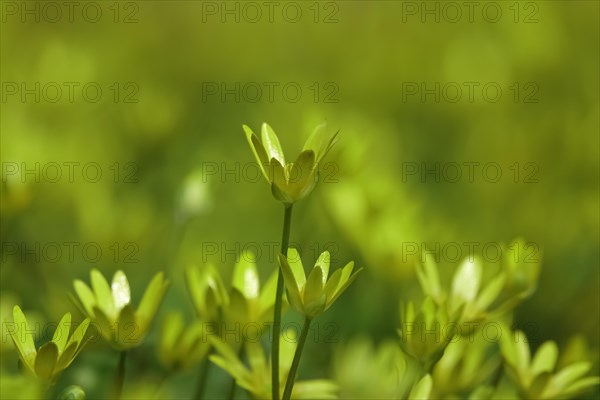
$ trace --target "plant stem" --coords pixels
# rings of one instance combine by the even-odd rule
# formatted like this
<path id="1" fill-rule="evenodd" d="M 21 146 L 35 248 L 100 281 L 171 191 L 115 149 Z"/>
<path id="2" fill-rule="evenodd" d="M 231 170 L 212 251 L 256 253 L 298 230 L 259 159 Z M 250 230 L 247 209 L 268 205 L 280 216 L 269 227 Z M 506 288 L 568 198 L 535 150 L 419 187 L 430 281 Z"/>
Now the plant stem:
<path id="1" fill-rule="evenodd" d="M 283 290 L 284 288 L 283 275 L 281 269 L 277 266 L 278 272 L 277 286 L 274 313 L 274 319 L 272 337 L 272 400 L 279 400 L 279 343 L 281 326 L 281 317 Z M 285 257 L 287 253 L 289 242 L 291 223 L 292 209 L 292 205 L 284 205 L 284 217 L 281 244 L 281 249 L 280 253 Z"/>
<path id="2" fill-rule="evenodd" d="M 210 364 L 208 354 L 200 366 L 199 372 L 199 376 L 195 395 L 194 399 L 198 400 L 202 399 L 204 392 L 208 375 Z"/>
<path id="3" fill-rule="evenodd" d="M 233 400 L 235 395 L 235 392 L 237 387 L 235 378 L 232 377 L 232 380 L 228 398 L 229 400 Z M 243 338 L 240 347 L 238 351 L 238 358 L 241 362 L 242 361 L 244 349 L 245 348 Z"/>
<path id="4" fill-rule="evenodd" d="M 115 393 L 114 398 L 117 400 L 121 399 L 122 395 L 125 377 L 125 366 L 127 351 L 124 350 L 119 353 L 119 359 L 116 373 L 115 378 L 115 384 L 114 389 Z"/>
<path id="5" fill-rule="evenodd" d="M 290 400 L 292 392 L 300 360 L 306 340 L 310 327 L 311 319 L 306 316 L 303 327 L 292 363 L 287 379 L 283 395 L 283 400 Z"/>

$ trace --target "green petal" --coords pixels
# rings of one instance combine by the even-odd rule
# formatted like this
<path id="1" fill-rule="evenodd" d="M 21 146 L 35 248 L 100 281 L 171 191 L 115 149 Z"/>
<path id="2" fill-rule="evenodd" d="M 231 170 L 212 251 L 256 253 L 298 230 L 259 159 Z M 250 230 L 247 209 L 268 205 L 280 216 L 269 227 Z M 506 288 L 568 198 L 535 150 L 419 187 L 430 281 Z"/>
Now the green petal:
<path id="1" fill-rule="evenodd" d="M 86 312 L 88 316 L 92 317 L 94 316 L 93 309 L 97 304 L 96 298 L 92 290 L 83 281 L 79 280 L 75 280 L 73 284 L 75 292 L 78 296 L 80 301 Z"/>
<path id="2" fill-rule="evenodd" d="M 540 374 L 544 372 L 550 372 L 554 371 L 556 364 L 558 356 L 558 348 L 555 342 L 551 341 L 546 341 L 548 342 L 543 343 L 537 351 L 532 361 L 531 370 L 534 376 Z"/>
<path id="3" fill-rule="evenodd" d="M 74 342 L 77 346 L 77 353 L 75 356 L 82 350 L 84 342 L 89 338 L 86 335 L 88 328 L 90 325 L 90 319 L 86 318 L 85 320 L 80 323 L 80 324 L 70 337 L 66 347 L 69 347 Z"/>
<path id="4" fill-rule="evenodd" d="M 353 274 L 344 282 L 344 271 L 342 271 L 342 276 L 340 282 L 340 284 L 338 288 L 331 299 L 327 301 L 329 306 L 335 302 L 340 295 L 351 285 L 358 275 L 363 269 L 364 268 L 360 268 Z M 353 269 L 349 267 L 350 271 Z M 344 266 L 344 270 L 347 268 L 345 267 Z M 353 267 L 353 262 L 352 265 Z"/>
<path id="5" fill-rule="evenodd" d="M 67 312 L 62 318 L 58 324 L 56 329 L 54 333 L 52 341 L 55 342 L 59 353 L 62 353 L 66 345 L 69 338 L 70 329 L 71 325 L 71 314 Z"/>
<path id="6" fill-rule="evenodd" d="M 270 179 L 266 169 L 269 163 L 269 158 L 266 152 L 264 146 L 260 142 L 258 138 L 251 129 L 247 126 L 243 124 L 243 129 L 246 135 L 247 140 L 254 154 L 256 160 L 260 167 L 264 177 L 268 182 Z"/>
<path id="7" fill-rule="evenodd" d="M 249 305 L 247 301 L 245 296 L 236 288 L 232 288 L 230 295 L 230 301 L 226 308 L 226 314 L 227 318 L 230 322 L 237 323 L 244 323 L 249 319 L 250 319 L 254 316 L 250 314 Z"/>
<path id="8" fill-rule="evenodd" d="M 315 266 L 319 266 L 322 270 L 322 285 L 324 288 L 327 281 L 330 265 L 330 254 L 328 251 L 324 251 L 319 257 L 316 261 Z"/>
<path id="9" fill-rule="evenodd" d="M 286 175 L 288 183 L 288 189 L 296 201 L 306 197 L 313 189 L 316 184 L 317 178 L 315 174 L 315 156 L 313 150 L 310 150 L 301 152 L 296 162 L 286 165 Z"/>
<path id="10" fill-rule="evenodd" d="M 260 294 L 258 302 L 261 309 L 265 310 L 273 306 L 275 302 L 277 282 L 278 276 L 278 271 L 274 270 L 269 278 L 263 286 Z"/>
<path id="11" fill-rule="evenodd" d="M 66 347 L 64 351 L 60 355 L 55 368 L 55 373 L 59 372 L 63 370 L 68 367 L 73 360 L 75 355 L 77 351 L 77 347 L 78 347 L 76 343 L 72 343 Z"/>
<path id="12" fill-rule="evenodd" d="M 154 277 L 145 292 L 137 312 L 139 327 L 141 331 L 145 332 L 152 321 L 164 297 L 168 285 L 168 281 L 165 281 L 163 272 L 159 272 Z"/>
<path id="13" fill-rule="evenodd" d="M 14 330 L 10 330 L 11 337 L 20 355 L 20 357 L 28 368 L 33 372 L 34 370 L 35 361 L 37 352 L 34 344 L 32 332 L 29 328 L 26 318 L 19 306 L 15 305 L 13 309 L 13 316 Z"/>
<path id="14" fill-rule="evenodd" d="M 413 387 L 408 396 L 408 400 L 424 400 L 429 399 L 431 393 L 433 382 L 431 375 L 429 374 L 425 376 Z"/>
<path id="15" fill-rule="evenodd" d="M 566 397 L 573 398 L 587 391 L 593 387 L 600 384 L 600 377 L 596 376 L 588 377 L 580 379 L 575 382 L 562 391 L 563 396 Z"/>
<path id="16" fill-rule="evenodd" d="M 287 259 L 280 254 L 279 253 L 278 258 L 280 266 L 282 272 L 290 303 L 295 309 L 299 311 L 302 310 L 302 299 L 300 291 L 297 280 L 291 267 Z"/>
<path id="17" fill-rule="evenodd" d="M 117 311 L 112 294 L 112 292 L 108 283 L 102 273 L 96 269 L 91 270 L 91 279 L 92 287 L 96 297 L 98 306 L 107 316 L 110 320 L 116 318 Z"/>
<path id="18" fill-rule="evenodd" d="M 443 294 L 437 266 L 434 261 L 431 260 L 431 257 L 426 257 L 422 265 L 417 265 L 416 270 L 418 280 L 425 294 L 430 296 L 438 303 L 443 302 Z"/>
<path id="19" fill-rule="evenodd" d="M 266 123 L 263 123 L 261 129 L 261 137 L 263 145 L 266 151 L 267 155 L 270 160 L 274 158 L 278 160 L 281 165 L 285 165 L 285 159 L 284 154 L 277 136 L 270 126 Z"/>
<path id="20" fill-rule="evenodd" d="M 475 306 L 480 310 L 486 310 L 498 297 L 505 285 L 506 281 L 505 275 L 501 274 L 493 279 L 481 292 L 476 301 Z"/>
<path id="21" fill-rule="evenodd" d="M 116 336 L 116 340 L 122 348 L 128 348 L 138 346 L 141 342 L 146 332 L 147 325 L 139 324 L 136 318 L 136 314 L 134 309 L 129 303 L 120 311 L 117 322 Z"/>
<path id="22" fill-rule="evenodd" d="M 244 253 L 234 268 L 233 279 L 233 287 L 237 288 L 247 299 L 253 299 L 258 297 L 260 284 L 256 264 L 251 260 L 255 258 L 251 253 Z"/>
<path id="23" fill-rule="evenodd" d="M 52 377 L 57 362 L 58 356 L 58 349 L 55 343 L 51 341 L 43 345 L 39 350 L 35 359 L 35 372 L 38 377 L 45 381 L 49 381 Z"/>
<path id="24" fill-rule="evenodd" d="M 592 364 L 586 361 L 581 361 L 570 365 L 564 368 L 554 375 L 551 378 L 546 388 L 545 392 L 547 391 L 553 394 L 558 394 L 574 383 L 591 369 Z"/>
<path id="25" fill-rule="evenodd" d="M 328 303 L 330 303 L 330 299 L 332 299 L 339 286 L 342 275 L 342 269 L 337 269 L 331 276 L 327 282 L 325 288 L 325 293 L 328 300 Z"/>
<path id="26" fill-rule="evenodd" d="M 336 393 L 339 389 L 338 385 L 335 382 L 327 380 L 308 380 L 304 381 L 300 381 L 296 382 L 293 388 L 292 395 L 293 399 L 303 400 L 322 399 L 320 400 L 331 399 L 338 399 Z"/>
<path id="27" fill-rule="evenodd" d="M 101 334 L 106 340 L 112 344 L 114 344 L 115 337 L 116 321 L 112 320 L 109 320 L 102 310 L 95 306 L 93 310 L 95 317 L 94 322 L 96 323 Z"/>
<path id="28" fill-rule="evenodd" d="M 294 279 L 300 291 L 304 288 L 306 281 L 306 277 L 304 269 L 300 255 L 296 248 L 289 248 L 287 252 L 287 260 L 291 269 L 293 273 Z"/>
<path id="29" fill-rule="evenodd" d="M 324 297 L 323 276 L 323 269 L 319 266 L 315 266 L 311 272 L 307 280 L 303 295 L 303 302 L 305 307 L 316 308 L 320 307 L 321 303 L 323 303 L 322 297 Z"/>
<path id="30" fill-rule="evenodd" d="M 124 306 L 130 303 L 131 299 L 130 289 L 128 281 L 126 276 L 123 271 L 119 270 L 114 274 L 111 286 L 112 294 L 114 303 L 117 310 L 121 310 Z"/>
<path id="31" fill-rule="evenodd" d="M 160 346 L 160 355 L 167 356 L 173 352 L 181 335 L 184 328 L 184 324 L 182 314 L 175 312 L 170 312 L 166 317 L 163 323 L 162 328 Z"/>
<path id="32" fill-rule="evenodd" d="M 455 273 L 452 284 L 452 294 L 453 298 L 460 299 L 467 303 L 473 301 L 476 297 L 480 287 L 482 272 L 481 264 L 477 259 L 471 260 L 466 259 L 463 262 Z"/>

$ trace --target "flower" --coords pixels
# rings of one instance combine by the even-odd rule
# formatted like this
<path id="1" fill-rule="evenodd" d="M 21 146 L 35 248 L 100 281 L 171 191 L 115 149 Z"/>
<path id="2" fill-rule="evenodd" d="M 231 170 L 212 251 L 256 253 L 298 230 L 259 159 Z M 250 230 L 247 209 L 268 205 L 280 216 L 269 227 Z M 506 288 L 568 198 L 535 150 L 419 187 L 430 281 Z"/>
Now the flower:
<path id="1" fill-rule="evenodd" d="M 307 279 L 301 259 L 296 249 L 291 248 L 288 250 L 287 259 L 280 253 L 279 260 L 288 293 L 288 298 L 292 307 L 311 319 L 329 308 L 354 280 L 362 268 L 358 270 L 353 274 L 354 262 L 352 261 L 342 268 L 335 271 L 328 280 L 330 261 L 330 255 L 327 250 L 320 255 Z"/>
<path id="2" fill-rule="evenodd" d="M 532 359 L 530 349 L 525 334 L 521 331 L 511 332 L 506 327 L 500 340 L 501 351 L 505 361 L 505 369 L 510 379 L 517 385 L 521 398 L 549 399 L 562 398 L 574 398 L 579 396 L 600 383 L 600 377 L 594 376 L 584 377 L 592 367 L 592 363 L 588 361 L 576 361 L 564 366 L 557 372 L 558 348 L 554 341 L 546 341 L 540 346 Z"/>
<path id="3" fill-rule="evenodd" d="M 242 362 L 230 344 L 225 343 L 220 339 L 212 337 L 211 341 L 216 353 L 208 357 L 212 362 L 227 372 L 234 378 L 237 385 L 245 389 L 256 399 L 264 399 L 271 398 L 271 363 L 267 361 L 267 355 L 259 342 L 246 342 L 245 347 L 248 362 L 248 366 Z M 292 399 L 335 399 L 338 388 L 334 382 L 322 379 L 315 380 L 297 381 L 293 389 Z M 297 344 L 294 329 L 286 329 L 280 337 L 280 358 L 279 371 L 280 387 L 282 392 L 290 370 Z"/>
<path id="4" fill-rule="evenodd" d="M 262 143 L 248 126 L 243 126 L 247 139 L 264 176 L 267 181 L 271 186 L 272 193 L 275 198 L 285 204 L 290 205 L 307 196 L 313 189 L 318 179 L 318 166 L 320 162 L 334 144 L 337 133 L 332 136 L 328 141 L 324 140 L 325 123 L 319 125 L 306 142 L 296 161 L 286 163 L 283 151 L 278 138 L 274 131 L 267 123 L 263 123 L 261 130 Z"/>
<path id="5" fill-rule="evenodd" d="M 273 272 L 261 290 L 259 277 L 255 261 L 256 256 L 250 252 L 244 252 L 235 266 L 232 279 L 232 287 L 229 293 L 229 302 L 225 308 L 224 312 L 227 320 L 239 323 L 254 323 L 259 325 L 272 319 L 276 293 L 277 275 L 277 271 Z"/>
<path id="6" fill-rule="evenodd" d="M 82 349 L 86 339 L 86 333 L 90 323 L 90 319 L 85 319 L 70 337 L 71 319 L 71 314 L 67 313 L 63 316 L 58 324 L 51 341 L 44 344 L 36 352 L 32 332 L 28 326 L 27 319 L 18 305 L 13 308 L 13 324 L 14 329 L 10 330 L 11 337 L 18 351 L 20 359 L 26 370 L 45 383 L 52 383 L 62 371 L 70 365 Z"/>
<path id="7" fill-rule="evenodd" d="M 203 324 L 198 321 L 191 324 L 184 324 L 182 315 L 178 312 L 172 312 L 168 314 L 163 323 L 159 348 L 158 357 L 161 363 L 167 368 L 174 371 L 185 370 L 193 367 L 199 363 L 208 353 L 210 346 Z"/>
<path id="8" fill-rule="evenodd" d="M 139 345 L 147 332 L 164 297 L 169 283 L 164 277 L 164 273 L 160 272 L 155 275 L 148 286 L 137 310 L 131 305 L 131 297 L 129 284 L 126 276 L 123 271 L 118 271 L 114 274 L 111 287 L 99 270 L 91 269 L 91 285 L 93 290 L 80 280 L 74 280 L 74 288 L 82 306 L 82 310 L 90 319 L 98 324 L 102 335 L 115 349 L 124 350 Z"/>
<path id="9" fill-rule="evenodd" d="M 216 268 L 211 263 L 199 266 L 191 266 L 186 269 L 185 277 L 186 285 L 198 317 L 201 321 L 214 322 L 219 321 L 222 309 L 229 301 L 228 293 Z"/>

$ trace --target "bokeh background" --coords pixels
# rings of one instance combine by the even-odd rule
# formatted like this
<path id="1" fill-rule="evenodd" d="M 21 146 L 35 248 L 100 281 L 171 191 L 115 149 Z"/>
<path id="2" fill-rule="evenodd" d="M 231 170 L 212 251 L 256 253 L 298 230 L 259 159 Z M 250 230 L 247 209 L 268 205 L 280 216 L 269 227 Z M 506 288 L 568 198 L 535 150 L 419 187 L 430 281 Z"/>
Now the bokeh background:
<path id="1" fill-rule="evenodd" d="M 87 280 L 92 266 L 108 275 L 122 268 L 131 278 L 135 301 L 154 272 L 167 269 L 172 285 L 156 322 L 169 310 L 182 310 L 192 319 L 193 310 L 184 286 L 183 271 L 188 264 L 212 261 L 229 276 L 239 250 L 258 251 L 260 272 L 265 278 L 274 267 L 275 242 L 279 241 L 282 211 L 257 173 L 240 125 L 247 124 L 257 131 L 265 120 L 276 130 L 288 155 L 296 154 L 314 127 L 326 119 L 330 131 L 341 130 L 316 191 L 294 208 L 292 242 L 302 248 L 306 264 L 320 251 L 330 249 L 336 266 L 353 259 L 366 271 L 321 322 L 335 322 L 335 342 L 366 335 L 377 341 L 396 338 L 399 301 L 417 289 L 409 246 L 431 249 L 457 245 L 467 255 L 466 242 L 495 245 L 520 237 L 534 244 L 543 265 L 537 292 L 516 311 L 516 323 L 535 344 L 550 339 L 564 345 L 574 334 L 584 335 L 595 358 L 599 344 L 599 2 L 593 1 L 481 2 L 472 13 L 458 3 L 462 16 L 444 2 L 356 1 L 324 2 L 278 2 L 272 12 L 261 3 L 178 1 L 80 2 L 70 16 L 63 6 L 60 17 L 42 2 L 2 2 L 1 38 L 1 101 L 2 219 L 1 318 L 5 320 L 16 303 L 43 325 L 70 310 L 81 318 L 67 296 L 74 278 Z M 58 384 L 78 383 L 92 391 L 101 390 L 116 364 L 116 355 L 100 342 L 91 344 Z M 330 358 L 336 344 L 309 342 L 300 375 L 312 378 L 331 375 Z M 160 376 L 155 354 L 156 329 L 133 357 L 131 373 L 140 382 Z M 15 375 L 17 354 L 3 329 L 1 345 L 3 383 Z M 166 384 L 170 395 L 184 398 L 195 384 L 194 370 Z M 215 368 L 210 389 L 215 397 L 223 393 L 229 378 Z M 439 268 L 450 272 L 459 262 L 442 253 Z M 476 163 L 472 180 L 466 163 Z M 454 180 L 456 164 L 462 176 Z"/>

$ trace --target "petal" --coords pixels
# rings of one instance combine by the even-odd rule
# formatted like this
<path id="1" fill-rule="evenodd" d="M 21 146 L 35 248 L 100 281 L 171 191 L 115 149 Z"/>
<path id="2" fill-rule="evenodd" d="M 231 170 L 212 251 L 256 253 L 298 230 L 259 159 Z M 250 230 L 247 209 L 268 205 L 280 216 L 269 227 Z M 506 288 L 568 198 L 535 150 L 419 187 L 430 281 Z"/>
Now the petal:
<path id="1" fill-rule="evenodd" d="M 260 294 L 258 302 L 261 309 L 265 310 L 269 308 L 274 305 L 275 299 L 278 275 L 278 271 L 274 270 L 271 275 L 263 286 Z"/>
<path id="2" fill-rule="evenodd" d="M 78 296 L 80 301 L 86 312 L 88 316 L 93 317 L 93 307 L 97 305 L 96 297 L 91 289 L 83 281 L 79 280 L 75 280 L 73 284 L 75 292 Z"/>
<path id="3" fill-rule="evenodd" d="M 52 377 L 57 362 L 58 356 L 58 349 L 55 343 L 51 341 L 41 346 L 39 350 L 35 359 L 35 372 L 38 377 L 45 381 L 49 381 Z"/>
<path id="4" fill-rule="evenodd" d="M 32 332 L 29 328 L 26 318 L 19 306 L 15 305 L 13 309 L 13 317 L 14 329 L 9 332 L 22 360 L 26 366 L 33 372 L 34 370 L 35 361 L 37 352 L 34 344 Z"/>
<path id="5" fill-rule="evenodd" d="M 315 154 L 319 154 L 323 148 L 324 136 L 324 132 L 327 126 L 327 122 L 325 120 L 315 128 L 309 137 L 306 141 L 303 147 L 303 151 L 306 150 L 312 150 Z"/>
<path id="6" fill-rule="evenodd" d="M 110 319 L 106 316 L 102 310 L 97 307 L 94 307 L 93 311 L 95 315 L 95 319 L 94 321 L 100 331 L 100 334 L 112 345 L 114 342 L 115 336 L 115 332 L 116 326 L 115 328 L 116 321 Z"/>
<path id="7" fill-rule="evenodd" d="M 333 296 L 337 290 L 342 276 L 342 269 L 337 269 L 331 276 L 327 282 L 325 286 L 325 293 L 329 303 Z"/>
<path id="8" fill-rule="evenodd" d="M 71 324 L 71 314 L 67 312 L 62 318 L 58 324 L 53 336 L 52 341 L 56 343 L 59 354 L 63 352 L 67 343 L 69 336 Z"/>
<path id="9" fill-rule="evenodd" d="M 293 271 L 288 261 L 283 255 L 279 254 L 278 258 L 280 266 L 284 279 L 285 285 L 287 290 L 290 303 L 293 307 L 299 311 L 302 309 L 302 299 L 299 287 Z"/>
<path id="10" fill-rule="evenodd" d="M 63 370 L 68 367 L 73 360 L 77 351 L 77 347 L 78 347 L 76 343 L 72 343 L 68 345 L 59 357 L 55 369 L 55 374 Z"/>
<path id="11" fill-rule="evenodd" d="M 137 346 L 140 344 L 146 333 L 146 329 L 149 325 L 138 323 L 135 311 L 132 305 L 128 304 L 120 311 L 117 322 L 116 331 L 116 341 L 124 348 L 128 348 Z"/>
<path id="12" fill-rule="evenodd" d="M 114 303 L 117 310 L 121 310 L 124 306 L 130 303 L 131 299 L 130 289 L 128 281 L 126 276 L 123 271 L 119 270 L 114 274 L 111 287 Z"/>
<path id="13" fill-rule="evenodd" d="M 264 146 L 260 142 L 258 138 L 248 126 L 244 125 L 242 126 L 249 144 L 254 154 L 256 160 L 266 180 L 270 182 L 270 179 L 266 169 L 269 163 L 269 158 L 266 152 Z"/>
<path id="14" fill-rule="evenodd" d="M 77 349 L 76 353 L 73 357 L 77 356 L 82 349 L 85 342 L 87 341 L 88 337 L 86 334 L 91 322 L 89 318 L 84 320 L 80 324 L 69 339 L 68 344 L 67 342 L 66 349 L 74 343 L 77 345 Z"/>
<path id="15" fill-rule="evenodd" d="M 270 126 L 266 123 L 263 123 L 261 129 L 261 137 L 263 145 L 266 151 L 267 155 L 269 159 L 277 159 L 281 165 L 285 165 L 285 161 L 284 154 L 277 136 Z"/>
<path id="16" fill-rule="evenodd" d="M 443 291 L 442 289 L 437 266 L 434 261 L 431 260 L 431 257 L 426 257 L 422 265 L 418 264 L 416 268 L 417 277 L 421 286 L 421 287 L 426 295 L 430 295 L 439 304 L 443 299 Z"/>
<path id="17" fill-rule="evenodd" d="M 418 400 L 429 399 L 431 393 L 433 382 L 431 375 L 428 374 L 421 379 L 414 385 L 409 394 L 408 397 L 409 400 Z"/>
<path id="18" fill-rule="evenodd" d="M 160 346 L 160 354 L 167 356 L 174 351 L 175 348 L 184 328 L 183 316 L 177 312 L 170 312 L 166 317 L 163 323 L 162 328 Z"/>
<path id="19" fill-rule="evenodd" d="M 304 269 L 300 255 L 296 248 L 289 247 L 287 253 L 287 260 L 291 269 L 293 273 L 294 279 L 297 284 L 299 290 L 302 291 L 306 282 L 306 277 Z"/>
<path id="20" fill-rule="evenodd" d="M 480 262 L 476 259 L 471 259 L 473 260 L 466 259 L 459 267 L 457 271 L 455 272 L 452 284 L 452 294 L 453 298 L 463 300 L 458 302 L 461 304 L 464 302 L 470 302 L 475 299 L 479 290 L 482 276 L 482 268 Z"/>
<path id="21" fill-rule="evenodd" d="M 544 372 L 550 372 L 554 371 L 556 364 L 558 356 L 558 348 L 555 342 L 551 341 L 546 341 L 548 342 L 543 343 L 537 351 L 532 361 L 531 370 L 534 376 L 540 374 Z"/>
<path id="22" fill-rule="evenodd" d="M 165 280 L 163 272 L 159 272 L 154 277 L 145 292 L 137 312 L 139 328 L 144 333 L 152 321 L 164 297 L 169 282 Z"/>
<path id="23" fill-rule="evenodd" d="M 504 287 L 506 282 L 506 278 L 504 274 L 501 274 L 493 279 L 481 292 L 477 298 L 475 305 L 477 309 L 482 310 L 486 310 L 498 297 Z"/>
<path id="24" fill-rule="evenodd" d="M 544 391 L 555 395 L 560 393 L 586 374 L 592 367 L 591 363 L 585 361 L 581 361 L 570 365 L 562 369 L 550 378 L 550 380 Z"/>
<path id="25" fill-rule="evenodd" d="M 324 287 L 326 283 L 328 277 L 330 265 L 330 254 L 328 251 L 324 251 L 319 257 L 316 262 L 315 265 L 320 267 L 322 271 L 322 286 Z"/>
<path id="26" fill-rule="evenodd" d="M 92 286 L 97 302 L 98 307 L 106 314 L 109 319 L 115 319 L 117 312 L 112 294 L 110 287 L 101 272 L 94 268 L 91 272 L 91 280 Z"/>
<path id="27" fill-rule="evenodd" d="M 295 200 L 299 200 L 307 196 L 315 186 L 317 179 L 314 168 L 315 164 L 315 156 L 313 150 L 308 150 L 300 153 L 296 162 L 288 164 L 285 166 L 289 192 L 291 193 Z"/>
<path id="28" fill-rule="evenodd" d="M 333 296 L 329 301 L 328 299 L 328 306 L 329 306 L 335 302 L 340 295 L 351 285 L 358 275 L 363 269 L 364 268 L 360 268 L 353 274 L 344 282 L 344 271 L 342 271 L 342 277 L 340 281 L 340 284 L 337 290 Z M 346 267 L 343 268 L 346 269 Z M 352 265 L 353 267 L 353 262 Z"/>
<path id="29" fill-rule="evenodd" d="M 232 282 L 233 287 L 237 288 L 247 299 L 253 299 L 259 297 L 259 287 L 260 285 L 259 278 L 255 262 L 254 263 L 255 256 L 250 253 L 244 253 L 235 267 L 234 270 Z"/>
<path id="30" fill-rule="evenodd" d="M 323 294 L 324 287 L 323 286 L 323 269 L 319 266 L 315 266 L 311 272 L 307 280 L 303 295 L 303 303 L 306 305 L 310 303 L 316 302 L 320 302 L 320 299 Z"/>

